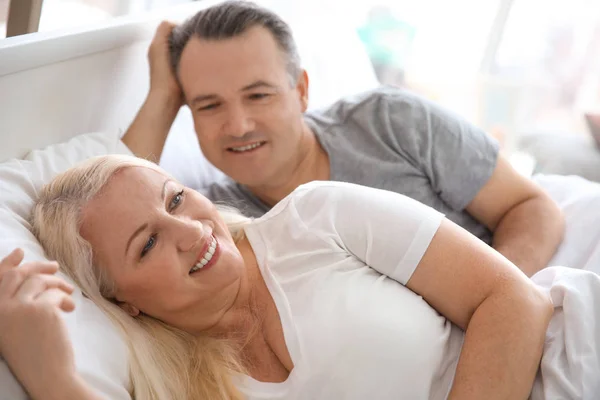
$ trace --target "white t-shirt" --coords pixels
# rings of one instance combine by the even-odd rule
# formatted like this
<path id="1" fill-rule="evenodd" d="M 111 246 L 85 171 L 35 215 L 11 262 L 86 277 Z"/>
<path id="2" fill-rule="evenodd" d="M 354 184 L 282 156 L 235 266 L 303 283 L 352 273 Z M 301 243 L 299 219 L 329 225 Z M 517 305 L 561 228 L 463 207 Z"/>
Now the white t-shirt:
<path id="1" fill-rule="evenodd" d="M 419 296 L 404 286 L 410 278 L 440 225 L 444 215 L 401 194 L 345 183 L 327 181 L 302 185 L 263 216 L 245 228 L 260 268 L 280 315 L 285 339 L 294 367 L 286 381 L 281 383 L 265 383 L 246 376 L 240 381 L 240 389 L 251 399 L 325 399 L 330 400 L 445 399 L 450 388 L 463 341 L 463 332 L 439 314 Z"/>

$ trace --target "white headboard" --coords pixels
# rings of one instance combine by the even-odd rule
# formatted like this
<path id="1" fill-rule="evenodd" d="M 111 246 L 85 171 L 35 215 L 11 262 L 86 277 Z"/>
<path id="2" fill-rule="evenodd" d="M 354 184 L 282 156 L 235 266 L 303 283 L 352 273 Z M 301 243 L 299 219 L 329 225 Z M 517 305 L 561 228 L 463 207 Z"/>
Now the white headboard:
<path id="1" fill-rule="evenodd" d="M 30 150 L 63 141 L 81 133 L 104 131 L 125 131 L 145 98 L 148 88 L 147 48 L 156 27 L 162 19 L 180 21 L 200 10 L 222 0 L 204 0 L 162 11 L 130 17 L 116 18 L 107 23 L 93 25 L 82 28 L 37 33 L 0 40 L 0 162 L 13 158 L 21 158 Z M 292 26 L 304 65 L 309 72 L 311 107 L 319 107 L 332 102 L 341 96 L 374 87 L 377 82 L 368 58 L 353 28 L 322 10 L 315 16 L 314 11 L 285 0 L 261 0 L 257 2 L 277 11 Z M 185 174 L 189 174 L 191 162 L 197 163 L 202 157 L 194 135 L 189 110 L 184 107 L 176 120 L 160 164 L 186 183 Z M 213 167 L 202 165 L 204 176 Z M 181 154 L 190 159 L 182 163 Z"/>
<path id="2" fill-rule="evenodd" d="M 87 132 L 121 129 L 126 129 L 144 99 L 148 86 L 148 74 L 145 56 L 148 44 L 161 17 L 174 18 L 188 15 L 212 2 L 203 2 L 176 8 L 165 17 L 149 14 L 135 18 L 118 18 L 104 25 L 19 36 L 0 40 L 0 161 L 15 157 L 22 157 L 28 150 L 65 140 L 75 135 Z"/>

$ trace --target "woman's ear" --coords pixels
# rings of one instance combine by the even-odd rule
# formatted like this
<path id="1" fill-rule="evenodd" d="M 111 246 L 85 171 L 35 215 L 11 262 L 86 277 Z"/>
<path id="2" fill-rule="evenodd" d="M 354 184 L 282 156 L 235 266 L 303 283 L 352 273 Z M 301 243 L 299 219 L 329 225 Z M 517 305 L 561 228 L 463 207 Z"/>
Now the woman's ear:
<path id="1" fill-rule="evenodd" d="M 117 302 L 117 303 L 121 309 L 122 309 L 126 312 L 131 316 L 134 317 L 138 316 L 140 313 L 139 309 L 138 309 L 134 306 L 128 303 L 124 302 Z"/>

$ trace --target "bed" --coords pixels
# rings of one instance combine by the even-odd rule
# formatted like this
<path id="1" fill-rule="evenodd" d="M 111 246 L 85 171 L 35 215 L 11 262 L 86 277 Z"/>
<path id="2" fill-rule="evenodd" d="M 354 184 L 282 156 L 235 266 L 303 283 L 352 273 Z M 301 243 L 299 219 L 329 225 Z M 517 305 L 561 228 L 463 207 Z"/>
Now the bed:
<path id="1" fill-rule="evenodd" d="M 28 230 L 28 215 L 40 187 L 53 176 L 78 160 L 107 152 L 128 152 L 119 139 L 134 117 L 148 90 L 147 47 L 157 25 L 163 19 L 178 21 L 218 1 L 205 0 L 199 3 L 177 7 L 166 12 L 114 19 L 108 23 L 82 28 L 35 34 L 0 40 L 0 257 L 19 245 L 26 250 L 26 260 L 44 259 L 43 251 Z M 375 87 L 377 83 L 373 70 L 355 32 L 325 10 L 308 20 L 310 10 L 282 2 L 259 1 L 278 12 L 291 24 L 298 42 L 304 65 L 311 77 L 310 108 L 324 106 L 342 96 Z M 66 317 L 69 333 L 74 346 L 77 368 L 86 381 L 109 399 L 129 400 L 126 349 L 125 345 L 106 317 L 79 293 L 75 292 L 77 310 Z M 600 268 L 600 187 L 577 177 L 540 176 L 535 179 L 550 191 L 567 215 L 568 227 L 565 242 L 551 263 L 587 269 Z M 176 118 L 160 164 L 188 186 L 198 187 L 219 179 L 223 176 L 204 159 L 197 144 L 188 110 L 184 108 Z M 4 363 L 0 360 L 0 400 L 19 400 L 27 397 Z"/>
<path id="2" fill-rule="evenodd" d="M 0 255 L 4 255 L 17 246 L 24 248 L 29 260 L 44 258 L 42 250 L 28 231 L 27 217 L 37 191 L 44 181 L 74 162 L 96 154 L 127 151 L 118 140 L 133 119 L 147 93 L 149 79 L 146 58 L 147 47 L 160 20 L 181 21 L 198 10 L 220 1 L 206 0 L 199 3 L 175 7 L 164 12 L 117 18 L 107 23 L 76 29 L 61 30 L 10 38 L 0 41 L 0 184 Z M 310 9 L 269 0 L 260 2 L 281 14 L 292 25 L 304 65 L 311 73 L 310 108 L 326 106 L 341 96 L 376 87 L 377 82 L 366 53 L 354 31 L 340 22 L 331 29 L 331 16 L 322 11 L 307 24 Z M 67 317 L 71 338 L 74 344 L 78 369 L 89 383 L 111 400 L 129 399 L 127 374 L 126 347 L 105 318 L 77 292 L 77 311 Z M 189 111 L 185 107 L 177 117 L 161 159 L 161 165 L 190 187 L 197 187 L 221 178 L 221 173 L 204 160 L 197 143 Z M 1 360 L 0 360 L 0 400 L 19 400 L 27 397 Z"/>

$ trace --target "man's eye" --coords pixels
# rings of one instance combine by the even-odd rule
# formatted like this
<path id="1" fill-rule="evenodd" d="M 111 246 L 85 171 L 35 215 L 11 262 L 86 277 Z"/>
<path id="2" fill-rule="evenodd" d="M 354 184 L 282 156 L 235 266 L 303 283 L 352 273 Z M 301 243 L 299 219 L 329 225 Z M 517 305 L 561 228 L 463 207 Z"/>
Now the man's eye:
<path id="1" fill-rule="evenodd" d="M 174 210 L 180 205 L 183 200 L 184 194 L 184 190 L 181 190 L 181 191 L 175 194 L 171 200 L 169 207 L 169 211 L 173 211 Z"/>
<path id="2" fill-rule="evenodd" d="M 198 111 L 205 111 L 215 109 L 217 106 L 218 108 L 219 103 L 211 103 L 213 104 L 209 104 L 205 106 L 203 106 L 198 108 Z"/>
<path id="3" fill-rule="evenodd" d="M 257 93 L 249 96 L 250 99 L 254 100 L 258 100 L 266 98 L 270 96 L 269 94 L 263 93 Z"/>
<path id="4" fill-rule="evenodd" d="M 143 249 L 142 250 L 141 255 L 142 259 L 155 245 L 157 239 L 156 235 L 152 234 L 148 239 Z"/>

